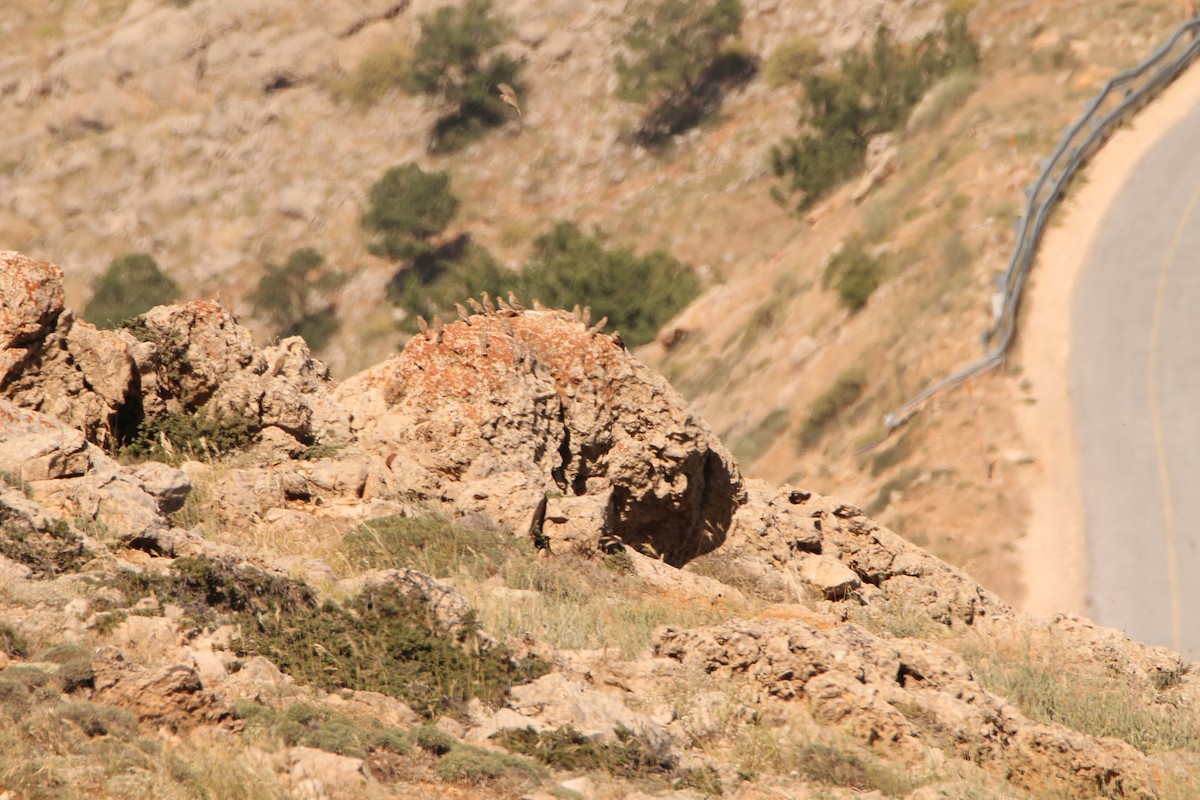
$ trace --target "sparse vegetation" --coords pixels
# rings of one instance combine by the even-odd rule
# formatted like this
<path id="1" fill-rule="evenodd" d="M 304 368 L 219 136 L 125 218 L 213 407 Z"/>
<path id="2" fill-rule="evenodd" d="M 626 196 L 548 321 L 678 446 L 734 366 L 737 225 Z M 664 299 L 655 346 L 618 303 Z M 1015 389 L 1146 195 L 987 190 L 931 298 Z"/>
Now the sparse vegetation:
<path id="1" fill-rule="evenodd" d="M 112 329 L 118 326 L 123 320 L 137 316 L 156 306 L 170 303 L 178 298 L 180 290 L 178 284 L 160 269 L 159 265 L 151 255 L 144 253 L 130 253 L 113 260 L 105 271 L 95 283 L 92 298 L 82 312 L 83 318 L 102 328 Z"/>
<path id="2" fill-rule="evenodd" d="M 874 136 L 903 127 L 912 109 L 934 82 L 952 71 L 973 68 L 979 61 L 979 50 L 968 29 L 964 12 L 953 9 L 947 12 L 941 33 L 930 35 L 911 48 L 897 42 L 889 29 L 881 27 L 869 52 L 855 51 L 843 55 L 836 70 L 808 73 L 802 78 L 804 110 L 800 122 L 801 132 L 771 147 L 771 168 L 784 184 L 773 191 L 779 202 L 793 203 L 803 210 L 862 168 L 868 144 Z"/>
<path id="3" fill-rule="evenodd" d="M 467 0 L 462 6 L 444 6 L 432 14 L 421 18 L 421 35 L 414 51 L 409 83 L 415 91 L 441 98 L 448 109 L 436 123 L 430 139 L 430 150 L 442 152 L 453 151 L 481 137 L 488 129 L 500 125 L 514 113 L 500 98 L 498 87 L 503 83 L 519 90 L 518 81 L 521 65 L 499 49 L 512 32 L 507 18 L 494 13 L 491 0 Z"/>
<path id="4" fill-rule="evenodd" d="M 353 570 L 412 568 L 433 576 L 448 577 L 463 574 L 482 579 L 496 575 L 510 558 L 531 556 L 534 550 L 531 545 L 493 531 L 480 530 L 456 524 L 435 512 L 412 517 L 385 517 L 367 521 L 345 536 L 339 549 L 348 566 Z"/>
<path id="5" fill-rule="evenodd" d="M 30 568 L 36 576 L 44 578 L 77 571 L 92 558 L 92 553 L 84 547 L 83 539 L 64 520 L 46 521 L 44 528 L 35 528 L 15 522 L 0 525 L 0 555 Z"/>
<path id="6" fill-rule="evenodd" d="M 10 657 L 25 657 L 29 647 L 27 639 L 8 623 L 0 623 L 0 652 Z"/>
<path id="7" fill-rule="evenodd" d="M 819 43 L 813 36 L 802 35 L 783 40 L 772 52 L 764 64 L 763 75 L 769 87 L 776 88 L 792 84 L 799 84 L 813 70 L 820 65 L 823 60 Z"/>
<path id="8" fill-rule="evenodd" d="M 402 42 L 391 42 L 373 49 L 351 73 L 340 75 L 329 82 L 328 89 L 334 98 L 347 102 L 360 109 L 367 108 L 381 101 L 392 91 L 406 87 L 410 83 L 413 60 L 413 50 L 409 44 Z"/>
<path id="9" fill-rule="evenodd" d="M 831 424 L 841 417 L 846 411 L 860 399 L 867 385 L 866 373 L 861 368 L 851 368 L 839 374 L 833 386 L 824 393 L 816 398 L 810 406 L 807 419 L 798 436 L 797 443 L 800 447 L 811 447 L 818 443 Z"/>
<path id="10" fill-rule="evenodd" d="M 1051 630 L 1002 639 L 974 635 L 957 644 L 985 688 L 1009 700 L 1035 721 L 1048 724 L 1057 723 L 1093 736 L 1120 738 L 1145 753 L 1200 750 L 1200 716 L 1180 698 L 1174 696 L 1172 672 L 1150 677 L 1149 686 L 1141 687 L 1121 669 L 1101 670 L 1095 665 L 1081 665 L 1072 656 L 1070 643 Z"/>
<path id="11" fill-rule="evenodd" d="M 620 95 L 627 99 L 650 104 L 634 135 L 642 144 L 657 144 L 696 125 L 719 108 L 727 88 L 753 76 L 756 67 L 753 56 L 726 45 L 740 30 L 744 12 L 739 0 L 638 0 L 627 13 L 631 21 L 623 39 L 629 58 L 622 54 L 615 59 Z"/>
<path id="12" fill-rule="evenodd" d="M 831 258 L 824 274 L 824 286 L 835 288 L 842 306 L 853 312 L 861 310 L 874 292 L 882 283 L 888 268 L 884 260 L 867 252 L 860 238 L 851 238 L 838 253 Z"/>
<path id="13" fill-rule="evenodd" d="M 314 248 L 306 247 L 292 251 L 283 265 L 268 263 L 250 298 L 256 314 L 270 321 L 277 337 L 302 336 L 314 352 L 322 349 L 340 326 L 335 307 L 325 297 L 343 283 L 342 276 L 328 268 L 323 255 Z"/>
<path id="14" fill-rule="evenodd" d="M 4 470 L 0 470 L 0 482 L 8 486 L 19 490 L 27 498 L 32 499 L 33 495 L 32 485 L 20 476 Z"/>
<path id="15" fill-rule="evenodd" d="M 538 733 L 531 728 L 506 730 L 493 737 L 496 742 L 511 751 L 532 757 L 557 770 L 582 771 L 595 771 L 625 779 L 639 779 L 671 776 L 677 764 L 677 758 L 667 749 L 656 745 L 644 737 L 623 728 L 616 730 L 617 743 L 605 743 L 596 741 L 568 726 Z"/>
<path id="16" fill-rule="evenodd" d="M 799 773 L 820 784 L 850 788 L 861 791 L 878 791 L 889 798 L 905 797 L 926 782 L 912 776 L 908 771 L 892 765 L 870 754 L 846 747 L 815 742 L 801 745 L 791 757 Z"/>
<path id="17" fill-rule="evenodd" d="M 482 648 L 476 638 L 477 630 L 468 624 L 453 637 L 424 603 L 407 597 L 391 584 L 372 585 L 343 605 L 318 601 L 305 584 L 247 567 L 235 569 L 203 557 L 176 558 L 168 575 L 156 578 L 142 573 L 122 573 L 117 583 L 131 599 L 150 595 L 181 606 L 195 623 L 208 626 L 226 623 L 240 625 L 243 633 L 232 645 L 239 656 L 263 655 L 301 683 L 329 690 L 345 688 L 379 692 L 400 698 L 423 715 L 459 714 L 472 696 L 494 704 L 513 683 L 538 675 L 545 667 L 535 660 L 514 661 L 502 647 Z"/>
<path id="18" fill-rule="evenodd" d="M 783 407 L 773 410 L 749 430 L 728 440 L 730 448 L 739 462 L 745 465 L 751 464 L 760 458 L 776 441 L 789 425 L 791 417 L 790 409 Z"/>

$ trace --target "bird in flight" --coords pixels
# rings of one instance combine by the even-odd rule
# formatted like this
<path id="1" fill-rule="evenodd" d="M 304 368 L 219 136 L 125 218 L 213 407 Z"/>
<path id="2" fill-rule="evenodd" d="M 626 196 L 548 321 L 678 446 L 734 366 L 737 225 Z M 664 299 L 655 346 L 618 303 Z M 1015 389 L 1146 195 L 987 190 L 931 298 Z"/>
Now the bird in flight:
<path id="1" fill-rule="evenodd" d="M 505 83 L 499 83 L 497 86 L 501 100 L 505 103 L 513 107 L 517 112 L 521 117 L 521 110 L 517 98 L 515 90 L 509 85 Z"/>

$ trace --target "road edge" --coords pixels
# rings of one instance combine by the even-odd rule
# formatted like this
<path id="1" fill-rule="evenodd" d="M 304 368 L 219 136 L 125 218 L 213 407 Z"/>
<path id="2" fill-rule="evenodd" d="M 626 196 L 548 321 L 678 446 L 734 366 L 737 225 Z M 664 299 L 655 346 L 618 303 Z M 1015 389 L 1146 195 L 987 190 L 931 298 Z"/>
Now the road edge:
<path id="1" fill-rule="evenodd" d="M 1071 320 L 1075 289 L 1109 209 L 1137 166 L 1158 140 L 1200 102 L 1200 65 L 1194 65 L 1104 145 L 1076 179 L 1076 193 L 1060 207 L 1056 222 L 1047 230 L 1033 268 L 1022 311 L 1023 321 L 1012 361 L 1023 369 L 1034 402 L 1018 404 L 1015 410 L 1019 433 L 1035 467 L 1026 474 L 1030 513 L 1028 529 L 1018 546 L 1024 589 L 1022 611 L 1039 617 L 1061 612 L 1086 614 L 1088 606 L 1085 518 L 1079 484 L 1078 450 L 1069 382 Z"/>

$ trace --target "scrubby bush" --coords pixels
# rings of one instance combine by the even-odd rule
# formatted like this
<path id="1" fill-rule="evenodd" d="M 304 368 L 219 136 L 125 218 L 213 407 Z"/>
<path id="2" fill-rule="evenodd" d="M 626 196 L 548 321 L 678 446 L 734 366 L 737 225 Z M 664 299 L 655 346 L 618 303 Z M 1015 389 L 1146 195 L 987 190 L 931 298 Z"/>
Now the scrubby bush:
<path id="1" fill-rule="evenodd" d="M 833 386 L 814 400 L 810 407 L 807 419 L 799 434 L 797 443 L 802 447 L 810 447 L 816 444 L 831 424 L 835 421 L 860 399 L 867 385 L 866 373 L 861 368 L 851 368 L 839 374 Z"/>
<path id="2" fill-rule="evenodd" d="M 595 318 L 607 317 L 611 328 L 619 329 L 628 345 L 636 346 L 651 340 L 662 325 L 699 294 L 699 283 L 692 270 L 664 251 L 658 250 L 639 256 L 629 247 L 608 248 L 604 233 L 598 230 L 586 235 L 574 222 L 563 221 L 535 240 L 533 255 L 521 273 L 519 295 L 537 298 L 546 305 L 569 308 L 576 304 L 590 305 Z"/>
<path id="3" fill-rule="evenodd" d="M 791 84 L 799 83 L 815 68 L 821 63 L 822 57 L 819 42 L 811 36 L 804 35 L 790 38 L 780 43 L 766 60 L 763 71 L 764 78 L 770 88 L 777 88 Z"/>
<path id="4" fill-rule="evenodd" d="M 844 54 L 836 71 L 810 72 L 802 78 L 805 109 L 800 119 L 801 133 L 772 146 L 770 156 L 771 168 L 785 183 L 772 192 L 780 202 L 791 202 L 798 194 L 798 207 L 804 208 L 862 169 L 868 144 L 872 137 L 904 126 L 910 112 L 933 83 L 953 70 L 972 68 L 979 62 L 979 50 L 968 29 L 964 13 L 952 9 L 945 17 L 942 31 L 924 38 L 913 48 L 897 42 L 887 27 L 880 27 L 870 52 L 856 51 Z"/>
<path id="5" fill-rule="evenodd" d="M 342 283 L 342 277 L 327 267 L 323 255 L 315 249 L 307 247 L 294 250 L 283 265 L 267 264 L 250 299 L 256 313 L 270 321 L 277 337 L 302 336 L 314 351 L 320 351 L 340 326 L 335 307 L 323 298 Z"/>
<path id="6" fill-rule="evenodd" d="M 145 253 L 130 253 L 113 260 L 95 284 L 92 298 L 83 311 L 82 317 L 101 328 L 114 329 L 124 320 L 141 314 L 156 306 L 173 302 L 179 295 L 179 285 L 162 271 L 153 257 Z"/>
<path id="7" fill-rule="evenodd" d="M 370 247 L 371 253 L 396 260 L 414 259 L 434 252 L 431 240 L 443 232 L 459 211 L 459 202 L 450 189 L 449 175 L 441 171 L 427 173 L 413 162 L 390 168 L 368 191 L 369 208 L 362 218 L 362 226 L 380 237 Z"/>
<path id="8" fill-rule="evenodd" d="M 254 738 L 281 740 L 285 745 L 310 747 L 349 757 L 364 758 L 373 753 L 384 751 L 401 755 L 409 753 L 411 746 L 408 736 L 398 729 L 386 727 L 373 717 L 354 717 L 305 702 L 295 703 L 280 711 L 246 700 L 235 703 L 238 714 L 245 721 L 247 734 Z"/>
<path id="9" fill-rule="evenodd" d="M 832 287 L 837 291 L 840 303 L 852 312 L 858 311 L 865 306 L 872 293 L 882 284 L 886 271 L 886 265 L 882 258 L 869 254 L 859 239 L 855 238 L 850 240 L 830 261 L 825 270 L 824 283 L 826 287 Z"/>
<path id="10" fill-rule="evenodd" d="M 213 457 L 251 446 L 257 441 L 259 426 L 255 421 L 240 417 L 173 412 L 157 417 L 147 417 L 139 425 L 131 439 L 120 448 L 121 455 L 134 460 L 155 460 L 175 464 L 188 456 Z"/>
<path id="11" fill-rule="evenodd" d="M 481 136 L 489 129 L 503 123 L 512 112 L 500 98 L 498 86 L 503 83 L 517 88 L 521 64 L 497 50 L 511 34 L 511 26 L 505 18 L 494 13 L 491 0 L 467 0 L 463 6 L 446 6 L 421 19 L 421 35 L 414 52 L 409 82 L 413 89 L 425 94 L 440 97 L 449 109 L 436 123 L 430 142 L 430 149 L 436 151 L 452 151 Z"/>
<path id="12" fill-rule="evenodd" d="M 753 56 L 725 45 L 739 32 L 744 14 L 740 0 L 641 0 L 632 6 L 629 15 L 631 21 L 622 41 L 629 54 L 618 55 L 615 65 L 621 97 L 640 102 L 650 101 L 649 110 L 639 125 L 636 138 L 647 145 L 660 142 L 695 125 L 718 108 L 728 87 L 752 77 L 755 67 Z"/>

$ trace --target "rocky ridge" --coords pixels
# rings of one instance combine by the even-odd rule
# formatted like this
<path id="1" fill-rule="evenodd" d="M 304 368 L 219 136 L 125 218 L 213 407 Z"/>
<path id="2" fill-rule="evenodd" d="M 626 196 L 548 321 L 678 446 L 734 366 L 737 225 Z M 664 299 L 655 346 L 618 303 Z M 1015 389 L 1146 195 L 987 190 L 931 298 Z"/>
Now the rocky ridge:
<path id="1" fill-rule="evenodd" d="M 312 703 L 310 715 L 355 715 L 414 733 L 418 744 L 432 737 L 404 701 L 372 691 L 322 688 L 263 657 L 235 654 L 246 624 L 199 623 L 185 600 L 163 601 L 149 587 L 183 563 L 252 567 L 264 576 L 300 576 L 295 603 L 315 589 L 331 598 L 321 613 L 335 615 L 372 587 L 386 586 L 430 611 L 439 628 L 485 651 L 535 655 L 547 666 L 491 703 L 473 699 L 462 714 L 437 719 L 445 744 L 431 796 L 455 796 L 463 782 L 487 796 L 536 793 L 561 782 L 586 797 L 712 793 L 741 798 L 842 796 L 871 782 L 746 766 L 734 745 L 752 731 L 768 731 L 780 747 L 835 749 L 846 764 L 868 759 L 913 779 L 910 789 L 878 788 L 894 797 L 961 797 L 973 785 L 989 796 L 1172 797 L 1163 787 L 1194 774 L 1188 754 L 1066 727 L 1001 694 L 987 677 L 1006 644 L 1023 643 L 1027 654 L 1048 643 L 1071 652 L 1072 672 L 1100 676 L 1155 713 L 1192 714 L 1200 680 L 1177 654 L 1139 644 L 1075 617 L 1028 620 L 960 572 L 873 522 L 857 508 L 796 488 L 743 479 L 733 458 L 665 381 L 635 360 L 616 338 L 568 311 L 491 306 L 418 336 L 395 358 L 337 385 L 297 338 L 259 350 L 229 313 L 212 302 L 156 308 L 124 330 L 99 332 L 63 307 L 59 268 L 12 253 L 0 254 L 0 472 L 0 568 L 7 584 L 0 616 L 19 635 L 78 654 L 60 664 L 14 650 L 4 657 L 1 684 L 20 667 L 56 674 L 69 701 L 116 709 L 188 754 L 209 736 L 236 748 L 264 710 Z M 504 641 L 482 630 L 454 575 L 426 575 L 412 568 L 348 572 L 310 555 L 283 552 L 264 545 L 263 529 L 281 543 L 300 530 L 335 539 L 348 526 L 385 517 L 417 520 L 431 509 L 526 548 L 520 560 L 549 565 L 617 559 L 645 595 L 668 594 L 676 606 L 726 605 L 743 613 L 690 627 L 668 620 L 639 655 L 551 646 L 536 629 Z M 666 783 L 612 782 L 561 764 L 537 786 L 496 783 L 443 770 L 455 747 L 516 748 L 510 735 L 550 735 L 569 729 L 595 747 L 638 746 Z M 295 797 L 381 797 L 404 791 L 423 755 L 258 743 L 248 746 L 265 774 Z M 257 433 L 253 441 L 222 455 L 174 442 L 158 422 L 178 417 L 245 423 Z M 133 460 L 118 449 L 153 428 L 171 463 Z M 485 584 L 489 605 L 520 604 L 519 590 Z M 213 517 L 192 525 L 200 488 Z M 209 575 L 208 603 L 229 601 Z M 1033 676 L 1055 669 L 1050 661 L 1032 662 Z M 86 677 L 67 682 L 68 663 Z"/>

